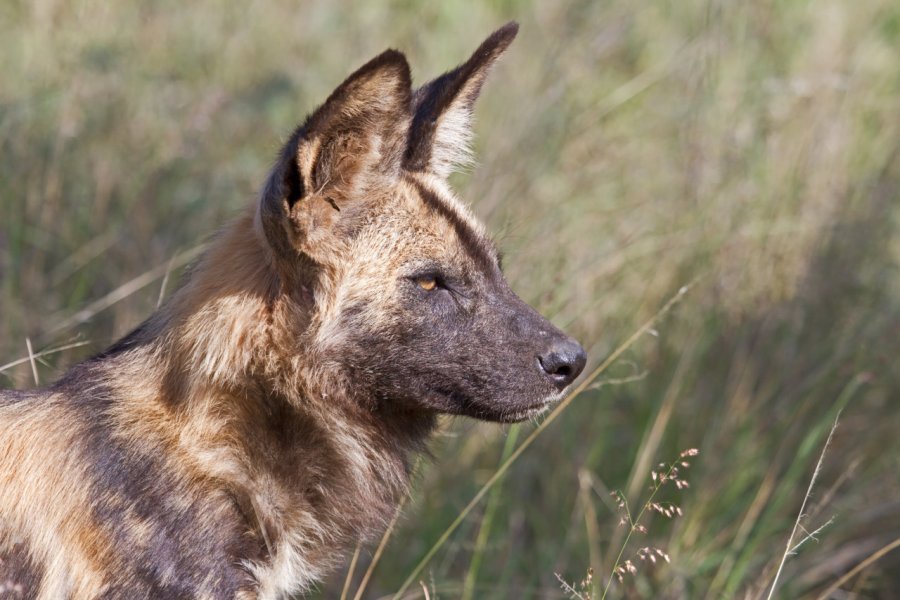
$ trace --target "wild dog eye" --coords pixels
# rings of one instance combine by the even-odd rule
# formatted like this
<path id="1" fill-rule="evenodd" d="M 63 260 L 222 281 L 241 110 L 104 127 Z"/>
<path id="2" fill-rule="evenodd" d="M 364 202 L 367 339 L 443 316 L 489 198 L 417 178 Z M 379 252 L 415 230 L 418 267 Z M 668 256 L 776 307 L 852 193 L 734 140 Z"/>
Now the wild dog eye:
<path id="1" fill-rule="evenodd" d="M 424 290 L 429 291 L 434 290 L 437 286 L 437 279 L 433 276 L 421 276 L 416 278 L 416 282 L 418 286 Z"/>

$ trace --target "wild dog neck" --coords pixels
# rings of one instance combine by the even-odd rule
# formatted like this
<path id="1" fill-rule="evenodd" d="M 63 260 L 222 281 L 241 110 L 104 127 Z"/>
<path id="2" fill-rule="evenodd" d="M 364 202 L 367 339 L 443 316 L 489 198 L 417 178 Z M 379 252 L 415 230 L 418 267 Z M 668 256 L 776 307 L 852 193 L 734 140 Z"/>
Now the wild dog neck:
<path id="1" fill-rule="evenodd" d="M 198 478 L 223 482 L 275 557 L 299 557 L 323 567 L 331 562 L 330 554 L 348 542 L 371 535 L 390 518 L 400 496 L 406 492 L 412 455 L 422 448 L 435 423 L 434 415 L 425 411 L 391 410 L 384 404 L 358 397 L 334 366 L 305 346 L 307 331 L 313 324 L 312 295 L 285 296 L 254 230 L 251 217 L 245 216 L 215 239 L 194 270 L 165 306 L 137 331 L 105 353 L 125 404 L 117 408 L 123 423 L 135 423 L 163 445 L 176 445 Z M 161 382 L 156 390 L 147 386 L 154 380 Z M 304 540 L 302 552 L 295 547 L 297 540 Z"/>

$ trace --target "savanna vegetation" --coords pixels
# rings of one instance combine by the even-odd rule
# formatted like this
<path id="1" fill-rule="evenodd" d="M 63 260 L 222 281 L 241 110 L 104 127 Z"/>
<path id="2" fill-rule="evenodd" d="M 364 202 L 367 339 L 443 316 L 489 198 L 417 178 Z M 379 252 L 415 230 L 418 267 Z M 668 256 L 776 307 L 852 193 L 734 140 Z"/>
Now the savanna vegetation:
<path id="1" fill-rule="evenodd" d="M 593 374 L 545 425 L 500 426 L 449 419 L 419 470 L 413 493 L 375 561 L 376 544 L 360 549 L 352 574 L 338 573 L 313 595 L 353 598 L 365 578 L 364 598 L 457 598 L 766 598 L 788 547 L 773 598 L 900 598 L 900 4 L 892 0 L 781 2 L 510 0 L 480 3 L 223 2 L 6 0 L 0 11 L 0 386 L 27 387 L 46 382 L 140 323 L 168 294 L 205 239 L 254 197 L 275 152 L 293 126 L 355 68 L 389 45 L 406 51 L 419 84 L 462 61 L 489 32 L 511 18 L 521 22 L 520 36 L 492 75 L 477 109 L 477 166 L 454 177 L 457 189 L 496 234 L 513 289 L 588 347 Z M 809 484 L 835 420 L 839 419 L 806 505 Z M 665 474 L 670 474 L 639 521 L 633 520 Z"/>

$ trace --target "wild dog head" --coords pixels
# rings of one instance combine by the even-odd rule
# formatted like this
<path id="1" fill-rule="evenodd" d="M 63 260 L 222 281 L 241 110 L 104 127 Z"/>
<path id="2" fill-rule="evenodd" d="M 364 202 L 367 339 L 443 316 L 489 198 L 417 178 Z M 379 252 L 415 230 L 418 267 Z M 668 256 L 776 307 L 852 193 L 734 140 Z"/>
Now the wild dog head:
<path id="1" fill-rule="evenodd" d="M 351 383 L 354 393 L 386 410 L 417 410 L 465 415 L 495 421 L 518 421 L 543 410 L 581 373 L 586 359 L 583 348 L 548 322 L 512 292 L 502 274 L 496 248 L 472 214 L 449 190 L 446 180 L 454 166 L 467 159 L 473 105 L 490 68 L 515 37 L 519 26 L 512 22 L 489 36 L 467 62 L 413 91 L 409 67 L 403 54 L 389 49 L 357 70 L 296 130 L 285 145 L 263 191 L 256 222 L 278 272 L 282 295 L 310 305 L 311 316 L 296 326 L 296 350 L 314 348 L 319 367 Z"/>

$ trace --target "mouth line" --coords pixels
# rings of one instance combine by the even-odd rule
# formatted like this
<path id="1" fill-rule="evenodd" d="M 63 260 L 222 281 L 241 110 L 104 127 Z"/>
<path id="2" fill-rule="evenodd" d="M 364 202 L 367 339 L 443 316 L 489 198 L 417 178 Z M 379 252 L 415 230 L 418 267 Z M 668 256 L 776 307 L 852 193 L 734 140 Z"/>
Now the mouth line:
<path id="1" fill-rule="evenodd" d="M 557 404 L 565 395 L 565 389 L 546 398 L 539 402 L 524 408 L 517 410 L 508 416 L 515 421 L 520 421 L 536 417 L 543 413 L 548 411 L 551 407 Z"/>
<path id="2" fill-rule="evenodd" d="M 549 395 L 538 401 L 525 406 L 507 406 L 505 410 L 499 406 L 478 408 L 478 402 L 462 402 L 461 404 L 475 410 L 453 410 L 453 403 L 462 399 L 460 395 L 442 390 L 432 390 L 433 397 L 441 399 L 441 404 L 450 405 L 443 410 L 451 414 L 466 415 L 479 419 L 490 421 L 513 423 L 535 418 L 546 412 L 564 398 L 568 388 Z"/>

